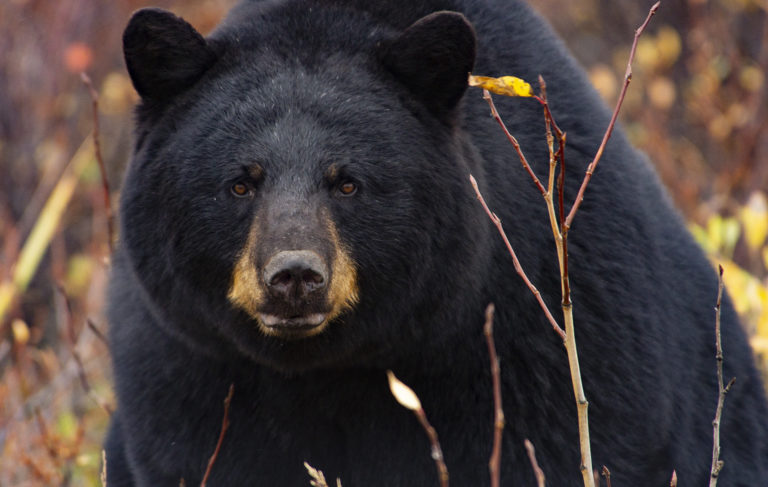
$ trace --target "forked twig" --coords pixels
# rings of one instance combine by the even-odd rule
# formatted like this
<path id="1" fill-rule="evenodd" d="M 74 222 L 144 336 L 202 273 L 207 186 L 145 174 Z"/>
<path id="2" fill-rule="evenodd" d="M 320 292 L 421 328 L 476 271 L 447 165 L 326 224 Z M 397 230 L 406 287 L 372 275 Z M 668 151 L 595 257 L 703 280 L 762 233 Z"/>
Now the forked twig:
<path id="1" fill-rule="evenodd" d="M 616 106 L 597 152 L 588 167 L 577 196 L 567 216 L 565 216 L 564 193 L 565 159 L 564 155 L 565 141 L 565 133 L 560 130 L 552 116 L 546 96 L 546 85 L 540 76 L 541 96 L 533 96 L 543 105 L 546 125 L 547 141 L 549 150 L 550 168 L 548 187 L 544 188 L 526 159 L 516 139 L 509 132 L 498 113 L 488 92 L 484 89 L 484 99 L 488 102 L 494 117 L 515 149 L 522 164 L 545 199 L 553 235 L 557 248 L 560 271 L 562 299 L 561 303 L 564 319 L 565 331 L 557 325 L 537 290 L 527 278 L 504 232 L 499 219 L 487 206 L 472 175 L 470 180 L 484 209 L 501 234 L 512 258 L 516 269 L 536 297 L 554 328 L 563 339 L 567 351 L 574 395 L 577 404 L 581 457 L 580 467 L 585 487 L 594 487 L 595 479 L 593 475 L 588 420 L 588 402 L 584 393 L 575 338 L 575 331 L 569 281 L 567 239 L 568 233 L 576 213 L 584 197 L 584 193 L 611 135 L 632 76 L 632 65 L 640 36 L 659 7 L 661 2 L 657 2 L 650 10 L 644 22 L 636 31 L 627 66 L 624 83 Z M 559 160 L 561 166 L 558 181 L 558 200 L 559 212 L 556 213 L 553 196 L 554 190 L 555 168 Z M 555 153 L 552 129 L 554 129 L 558 142 L 558 149 Z"/>
<path id="2" fill-rule="evenodd" d="M 725 397 L 736 380 L 734 376 L 724 387 L 723 376 L 723 355 L 721 339 L 721 306 L 723 290 L 723 267 L 719 265 L 717 302 L 715 308 L 716 315 L 715 319 L 716 349 L 717 374 L 718 384 L 718 398 L 715 416 L 713 423 L 713 448 L 711 470 L 709 487 L 716 487 L 719 475 L 725 463 L 720 458 L 720 428 L 722 412 Z"/>
<path id="3" fill-rule="evenodd" d="M 565 332 L 556 321 L 543 299 L 540 292 L 529 279 L 524 271 L 514 250 L 510 243 L 499 218 L 490 210 L 481 193 L 474 177 L 470 174 L 469 178 L 477 197 L 489 218 L 491 219 L 501 236 L 513 261 L 516 272 L 521 276 L 529 290 L 533 293 L 551 325 L 556 333 L 565 341 Z"/>

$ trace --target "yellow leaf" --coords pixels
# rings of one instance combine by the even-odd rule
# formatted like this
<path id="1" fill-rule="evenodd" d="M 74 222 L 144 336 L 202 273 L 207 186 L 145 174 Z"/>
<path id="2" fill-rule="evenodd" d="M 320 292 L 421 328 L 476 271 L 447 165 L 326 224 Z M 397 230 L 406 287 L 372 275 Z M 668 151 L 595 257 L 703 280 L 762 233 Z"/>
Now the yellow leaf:
<path id="1" fill-rule="evenodd" d="M 743 226 L 746 242 L 753 251 L 759 250 L 768 236 L 768 201 L 764 193 L 754 192 L 750 197 L 746 205 L 740 209 L 739 215 Z"/>
<path id="2" fill-rule="evenodd" d="M 479 76 L 475 76 L 470 74 L 468 82 L 470 86 L 476 86 L 487 90 L 495 94 L 507 96 L 525 97 L 529 97 L 533 96 L 533 91 L 530 84 L 519 78 L 512 76 L 505 76 L 498 78 Z"/>
<path id="3" fill-rule="evenodd" d="M 14 342 L 20 345 L 25 345 L 29 341 L 30 335 L 30 331 L 27 325 L 23 320 L 19 319 L 14 319 L 11 325 L 12 333 L 14 338 Z"/>
<path id="4" fill-rule="evenodd" d="M 389 384 L 391 392 L 400 405 L 408 409 L 415 411 L 422 409 L 422 407 L 419 399 L 413 390 L 399 380 L 392 372 L 388 370 L 387 373 Z"/>

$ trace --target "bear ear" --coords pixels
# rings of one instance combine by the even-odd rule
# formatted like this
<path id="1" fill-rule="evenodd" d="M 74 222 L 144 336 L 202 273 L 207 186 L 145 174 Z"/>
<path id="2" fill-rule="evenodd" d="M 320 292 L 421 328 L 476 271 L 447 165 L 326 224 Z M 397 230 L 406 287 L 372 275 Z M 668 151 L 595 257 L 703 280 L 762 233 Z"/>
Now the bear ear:
<path id="1" fill-rule="evenodd" d="M 192 85 L 216 61 L 216 55 L 206 41 L 189 23 L 169 12 L 161 9 L 149 8 L 137 11 L 130 20 L 123 34 L 123 50 L 128 71 L 135 88 L 142 98 L 158 101 L 168 98 Z"/>
<path id="2" fill-rule="evenodd" d="M 439 11 L 426 16 L 417 21 L 409 27 L 398 37 L 379 46 L 379 52 L 382 61 L 387 68 L 434 112 L 443 113 L 454 108 L 467 88 L 467 78 L 474 65 L 476 50 L 476 37 L 473 27 L 461 13 L 446 11 Z"/>

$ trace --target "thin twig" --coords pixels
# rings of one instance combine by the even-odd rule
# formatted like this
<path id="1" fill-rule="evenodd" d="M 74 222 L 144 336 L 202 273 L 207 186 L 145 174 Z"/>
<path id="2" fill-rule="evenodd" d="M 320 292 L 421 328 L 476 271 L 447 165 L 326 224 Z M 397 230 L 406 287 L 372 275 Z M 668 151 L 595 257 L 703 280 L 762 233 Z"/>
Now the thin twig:
<path id="1" fill-rule="evenodd" d="M 726 394 L 728 393 L 736 379 L 732 378 L 724 387 L 723 378 L 723 355 L 721 339 L 721 306 L 723 290 L 723 267 L 719 266 L 717 302 L 715 308 L 716 357 L 717 367 L 718 391 L 718 398 L 715 416 L 713 423 L 713 448 L 710 481 L 708 486 L 716 487 L 719 475 L 725 463 L 720 458 L 720 428 L 722 411 Z"/>
<path id="2" fill-rule="evenodd" d="M 106 412 L 108 416 L 112 416 L 113 412 L 112 407 L 104 400 L 98 396 L 91 386 L 85 370 L 85 365 L 82 356 L 77 349 L 77 343 L 79 335 L 75 330 L 71 303 L 64 287 L 60 283 L 56 283 L 56 289 L 64 301 L 66 317 L 68 343 L 72 357 L 76 365 L 78 378 L 85 393 L 90 398 Z"/>
<path id="3" fill-rule="evenodd" d="M 86 323 L 88 327 L 100 341 L 102 341 L 105 345 L 109 345 L 108 341 L 106 337 L 101 330 L 99 330 L 93 321 L 90 318 L 86 318 Z"/>
<path id="4" fill-rule="evenodd" d="M 60 465 L 58 452 L 44 420 L 41 412 L 39 408 L 35 408 L 34 413 L 37 425 L 47 453 L 55 465 L 59 466 Z"/>
<path id="5" fill-rule="evenodd" d="M 604 467 L 603 465 L 601 474 L 606 480 L 606 487 L 611 487 L 611 475 L 609 470 L 605 465 Z"/>
<path id="6" fill-rule="evenodd" d="M 623 86 L 618 99 L 611 118 L 600 145 L 592 161 L 589 165 L 576 198 L 563 226 L 563 232 L 567 233 L 571 226 L 574 218 L 584 198 L 584 194 L 603 152 L 612 133 L 629 85 L 632 77 L 632 66 L 639 39 L 652 17 L 658 9 L 661 2 L 657 1 L 651 8 L 643 24 L 636 30 L 625 73 Z"/>
<path id="7" fill-rule="evenodd" d="M 507 237 L 500 220 L 488 207 L 481 193 L 474 177 L 470 174 L 469 178 L 478 198 L 486 213 L 497 228 L 506 245 L 508 251 L 513 260 L 513 263 L 516 271 L 521 277 L 529 289 L 534 295 L 556 333 L 565 341 L 565 332 L 560 326 L 552 315 L 538 290 L 527 277 Z"/>
<path id="8" fill-rule="evenodd" d="M 535 449 L 532 443 L 528 439 L 524 439 L 524 443 L 532 468 L 533 468 L 537 483 L 537 487 L 545 487 L 546 482 L 544 473 L 542 469 L 538 465 L 535 453 Z"/>
<path id="9" fill-rule="evenodd" d="M 56 289 L 64 303 L 66 318 L 66 323 L 68 342 L 71 354 L 77 366 L 78 377 L 85 392 L 89 397 L 92 393 L 92 389 L 86 375 L 82 358 L 77 350 L 76 346 L 78 334 L 75 329 L 71 304 L 65 290 L 61 284 L 57 282 Z"/>
<path id="10" fill-rule="evenodd" d="M 548 189 L 544 196 L 553 236 L 556 245 L 561 283 L 561 305 L 565 327 L 565 345 L 567 353 L 573 391 L 577 407 L 581 461 L 580 467 L 585 487 L 594 487 L 596 482 L 593 474 L 590 435 L 588 423 L 588 402 L 584 392 L 575 338 L 575 330 L 573 316 L 573 307 L 570 296 L 568 265 L 567 234 L 563 229 L 564 209 L 564 158 L 565 134 L 558 129 L 550 110 L 546 97 L 546 84 L 540 76 L 541 96 L 537 98 L 544 107 L 548 147 L 550 160 L 548 184 Z M 558 182 L 559 222 L 553 199 L 555 172 L 558 159 L 561 166 Z M 558 139 L 558 152 L 554 153 L 551 127 L 555 129 Z"/>
<path id="11" fill-rule="evenodd" d="M 85 72 L 81 72 L 81 79 L 88 89 L 92 100 L 93 122 L 93 136 L 95 157 L 97 161 L 100 171 L 107 224 L 108 247 L 111 255 L 113 251 L 114 227 L 114 219 L 111 204 L 110 191 L 105 164 L 102 156 L 100 143 L 99 116 L 99 111 L 98 106 L 99 100 L 99 96 L 89 76 Z"/>
<path id="12" fill-rule="evenodd" d="M 553 236 L 557 245 L 558 257 L 561 270 L 561 285 L 562 305 L 567 307 L 571 305 L 568 264 L 567 232 L 561 231 L 565 223 L 564 190 L 565 182 L 565 160 L 564 153 L 566 141 L 566 134 L 560 130 L 550 110 L 547 98 L 546 85 L 544 78 L 539 75 L 540 95 L 536 99 L 543 105 L 545 120 L 545 126 L 550 160 L 549 175 L 549 183 L 547 192 L 544 196 L 548 209 Z M 558 210 L 556 217 L 553 199 L 555 172 L 558 161 L 560 166 L 559 174 L 557 180 Z M 554 130 L 558 143 L 558 150 L 554 152 L 552 128 Z"/>
<path id="13" fill-rule="evenodd" d="M 432 457 L 435 462 L 438 472 L 439 479 L 441 487 L 449 487 L 449 476 L 446 464 L 445 464 L 443 454 L 436 431 L 432 426 L 427 419 L 425 412 L 422 407 L 414 411 L 415 414 L 429 438 L 432 450 Z"/>
<path id="14" fill-rule="evenodd" d="M 502 405 L 500 371 L 500 366 L 493 335 L 493 328 L 494 306 L 491 302 L 486 309 L 485 314 L 484 335 L 485 333 L 490 358 L 494 400 L 494 436 L 492 453 L 489 462 L 489 467 L 491 482 L 491 487 L 499 487 L 500 483 L 500 468 L 502 439 L 502 435 L 505 424 L 505 419 Z"/>
<path id="15" fill-rule="evenodd" d="M 537 177 L 522 151 L 519 143 L 515 137 L 510 133 L 500 116 L 496 108 L 489 91 L 487 90 L 483 90 L 483 99 L 486 100 L 491 110 L 491 114 L 500 126 L 508 139 L 515 149 L 523 166 L 530 176 L 540 192 L 545 195 L 546 190 Z"/>
<path id="16" fill-rule="evenodd" d="M 206 470 L 203 478 L 200 487 L 205 487 L 213 466 L 218 456 L 227 430 L 229 426 L 229 411 L 232 398 L 234 391 L 234 384 L 230 384 L 227 396 L 224 400 L 224 410 L 221 429 L 215 449 L 208 462 Z"/>
<path id="17" fill-rule="evenodd" d="M 416 416 L 429 439 L 431 447 L 431 456 L 435 462 L 441 487 L 448 487 L 449 483 L 449 473 L 445 464 L 442 449 L 436 431 L 429 422 L 420 400 L 413 390 L 397 378 L 391 370 L 387 370 L 387 374 L 388 382 L 392 395 L 400 405 L 412 411 Z"/>

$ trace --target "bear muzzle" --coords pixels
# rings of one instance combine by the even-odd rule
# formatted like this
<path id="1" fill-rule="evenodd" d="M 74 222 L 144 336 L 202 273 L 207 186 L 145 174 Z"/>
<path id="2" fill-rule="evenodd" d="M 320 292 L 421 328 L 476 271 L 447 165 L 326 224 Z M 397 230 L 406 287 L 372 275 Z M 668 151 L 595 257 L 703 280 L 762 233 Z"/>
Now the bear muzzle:
<path id="1" fill-rule="evenodd" d="M 321 256 L 310 250 L 290 250 L 279 252 L 272 256 L 264 267 L 262 278 L 268 293 L 269 312 L 259 312 L 260 323 L 269 329 L 281 334 L 312 333 L 313 329 L 321 326 L 326 320 L 327 312 L 306 311 L 316 307 L 318 302 L 325 302 L 329 278 L 328 267 Z"/>
<path id="2" fill-rule="evenodd" d="M 320 333 L 333 321 L 356 304 L 358 299 L 356 268 L 346 247 L 342 244 L 332 221 L 327 217 L 319 219 L 320 225 L 306 225 L 311 219 L 302 219 L 303 225 L 297 225 L 293 214 L 293 218 L 273 218 L 269 220 L 295 224 L 284 226 L 269 226 L 260 224 L 260 219 L 255 220 L 248 238 L 234 267 L 231 284 L 227 297 L 232 304 L 249 315 L 256 321 L 261 331 L 267 335 L 288 339 L 309 337 Z"/>

